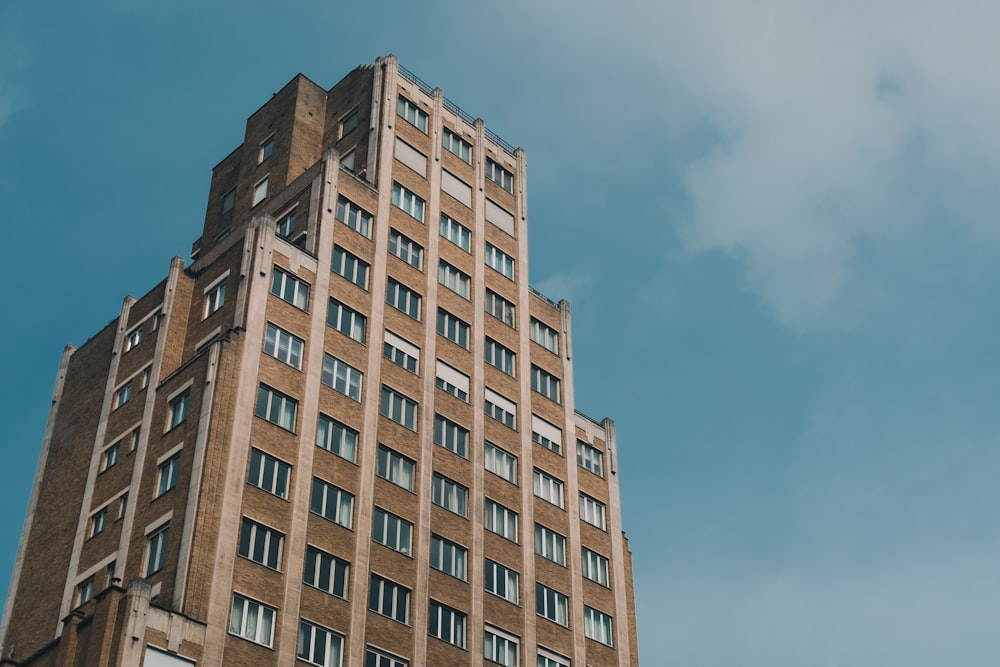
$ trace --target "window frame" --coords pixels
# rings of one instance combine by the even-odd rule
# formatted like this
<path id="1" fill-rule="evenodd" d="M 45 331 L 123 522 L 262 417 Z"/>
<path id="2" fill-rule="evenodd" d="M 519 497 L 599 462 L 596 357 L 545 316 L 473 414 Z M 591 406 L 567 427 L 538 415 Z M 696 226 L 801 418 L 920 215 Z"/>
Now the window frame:
<path id="1" fill-rule="evenodd" d="M 440 213 L 439 235 L 447 240 L 454 245 L 471 254 L 471 243 L 472 231 L 467 227 L 445 213 Z"/>
<path id="2" fill-rule="evenodd" d="M 284 500 L 288 500 L 288 491 L 291 484 L 292 465 L 256 447 L 251 447 L 247 476 L 247 484 Z"/>
<path id="3" fill-rule="evenodd" d="M 484 441 L 484 468 L 493 474 L 517 486 L 518 472 L 518 457 L 505 449 L 489 441 Z M 501 469 L 507 469 L 506 475 Z M 503 466 L 497 463 L 503 461 Z"/>
<path id="4" fill-rule="evenodd" d="M 519 583 L 520 579 L 519 572 L 487 557 L 484 566 L 484 590 L 489 593 L 514 604 L 519 604 Z"/>
<path id="5" fill-rule="evenodd" d="M 463 349 L 468 350 L 469 346 L 471 327 L 468 323 L 447 311 L 442 308 L 438 308 L 437 315 L 437 333 Z"/>
<path id="6" fill-rule="evenodd" d="M 391 200 L 392 205 L 423 224 L 428 202 L 413 191 L 394 180 L 393 185 Z"/>
<path id="7" fill-rule="evenodd" d="M 371 271 L 371 264 L 340 245 L 334 245 L 331 263 L 331 271 L 367 292 Z"/>
<path id="8" fill-rule="evenodd" d="M 347 601 L 350 582 L 350 563 L 311 544 L 307 544 L 303 570 L 303 584 Z M 327 588 L 322 585 L 325 579 L 328 583 Z M 312 559 L 312 567 L 309 566 Z"/>
<path id="9" fill-rule="evenodd" d="M 323 413 L 319 413 L 317 425 L 316 446 L 350 462 L 355 463 L 360 432 L 345 424 Z M 339 431 L 341 436 L 335 440 L 334 436 Z M 336 447 L 333 445 L 337 442 Z"/>
<path id="10" fill-rule="evenodd" d="M 466 645 L 467 614 L 461 611 L 430 598 L 428 605 L 428 635 L 444 642 L 464 649 Z"/>
<path id="11" fill-rule="evenodd" d="M 275 618 L 277 614 L 276 608 L 234 591 L 228 630 L 228 634 L 270 648 L 273 644 Z M 239 613 L 239 617 L 237 620 L 237 609 L 238 601 L 241 601 Z M 253 615 L 249 613 L 252 607 L 257 609 Z M 234 630 L 234 625 L 238 626 Z"/>
<path id="12" fill-rule="evenodd" d="M 421 321 L 422 299 L 422 295 L 390 275 L 387 279 L 386 296 L 386 303 L 392 307 L 417 321 Z"/>
<path id="13" fill-rule="evenodd" d="M 380 401 L 380 415 L 385 417 L 411 431 L 418 432 L 419 412 L 419 403 L 387 385 L 383 384 Z M 397 405 L 401 406 L 398 420 L 394 415 L 397 411 Z"/>
<path id="14" fill-rule="evenodd" d="M 495 271 L 514 282 L 516 273 L 515 259 L 488 241 L 485 245 L 486 249 L 485 260 L 486 265 Z"/>
<path id="15" fill-rule="evenodd" d="M 303 311 L 308 312 L 308 307 L 311 285 L 294 274 L 277 266 L 273 266 L 270 293 L 289 304 Z"/>
<path id="16" fill-rule="evenodd" d="M 566 566 L 566 537 L 554 530 L 542 524 L 536 522 L 534 530 L 534 548 L 536 554 L 552 562 L 564 567 Z"/>
<path id="17" fill-rule="evenodd" d="M 429 114 L 421 109 L 418 104 L 400 94 L 397 97 L 397 116 L 401 117 L 411 125 L 426 135 L 429 118 Z"/>
<path id="18" fill-rule="evenodd" d="M 389 253 L 402 261 L 418 270 L 422 270 L 424 247 L 395 228 L 391 228 L 389 238 Z"/>
<path id="19" fill-rule="evenodd" d="M 392 484 L 413 493 L 415 486 L 417 461 L 379 442 L 378 447 L 376 466 L 376 476 Z"/>
<path id="20" fill-rule="evenodd" d="M 409 625 L 410 611 L 411 589 L 376 573 L 372 572 L 370 576 L 369 596 L 368 609 L 375 613 L 405 625 Z M 400 604 L 402 608 L 400 615 Z"/>
<path id="21" fill-rule="evenodd" d="M 432 532 L 430 543 L 430 552 L 429 561 L 430 567 L 461 581 L 467 581 L 468 567 L 468 548 Z"/>
<path id="22" fill-rule="evenodd" d="M 301 370 L 304 353 L 305 340 L 269 321 L 266 325 L 263 349 L 264 353 L 297 370 Z M 284 352 L 282 355 L 282 345 L 284 345 Z"/>
<path id="23" fill-rule="evenodd" d="M 414 523 L 400 516 L 378 506 L 374 506 L 372 524 L 372 541 L 404 555 L 409 557 L 413 556 L 413 543 Z"/>
<path id="24" fill-rule="evenodd" d="M 335 218 L 349 228 L 365 237 L 370 239 L 374 222 L 374 215 L 342 194 L 338 194 L 337 210 Z"/>
<path id="25" fill-rule="evenodd" d="M 518 545 L 519 520 L 518 513 L 489 497 L 485 497 L 484 504 L 484 528 L 489 531 Z M 507 534 L 513 532 L 513 536 Z"/>
<path id="26" fill-rule="evenodd" d="M 353 519 L 355 500 L 355 495 L 315 475 L 314 474 L 310 492 L 310 513 L 323 518 L 333 523 L 349 530 L 353 530 Z"/>
<path id="27" fill-rule="evenodd" d="M 244 515 L 242 518 L 237 552 L 238 556 L 280 573 L 284 554 L 284 542 L 285 534 L 271 527 L 256 521 Z M 257 557 L 259 551 L 259 561 Z"/>
<path id="28" fill-rule="evenodd" d="M 361 401 L 364 379 L 364 373 L 346 362 L 328 353 L 324 353 L 323 363 L 321 370 L 321 384 L 341 394 L 358 402 Z"/>
<path id="29" fill-rule="evenodd" d="M 469 488 L 435 471 L 432 477 L 432 504 L 464 518 L 468 518 L 469 500 Z"/>
<path id="30" fill-rule="evenodd" d="M 569 627 L 568 603 L 569 597 L 555 589 L 551 588 L 540 582 L 536 582 L 536 615 L 546 619 L 564 627 Z"/>
<path id="31" fill-rule="evenodd" d="M 330 297 L 328 302 L 327 325 L 342 334 L 361 344 L 366 344 L 367 316 L 345 304 L 334 297 Z"/>

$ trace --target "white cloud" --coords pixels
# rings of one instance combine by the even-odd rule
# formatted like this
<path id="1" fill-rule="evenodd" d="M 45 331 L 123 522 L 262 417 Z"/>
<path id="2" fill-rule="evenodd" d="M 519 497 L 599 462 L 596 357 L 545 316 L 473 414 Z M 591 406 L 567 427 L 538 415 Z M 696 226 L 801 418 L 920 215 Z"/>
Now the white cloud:
<path id="1" fill-rule="evenodd" d="M 1000 51 L 987 27 L 1000 21 L 1000 6 L 975 3 L 930 7 L 890 2 L 849 6 L 814 3 L 733 3 L 700 3 L 673 17 L 680 25 L 670 33 L 679 39 L 656 49 L 669 88 L 676 88 L 679 109 L 666 112 L 679 134 L 706 122 L 717 136 L 687 167 L 683 179 L 693 212 L 682 227 L 682 237 L 691 251 L 721 250 L 743 261 L 748 280 L 782 322 L 800 329 L 853 317 L 884 296 L 883 276 L 865 258 L 927 232 L 926 227 L 950 226 L 954 234 L 996 243 L 992 215 L 1000 201 L 995 191 L 1000 143 L 1000 94 L 989 85 L 988 63 L 996 60 Z"/>

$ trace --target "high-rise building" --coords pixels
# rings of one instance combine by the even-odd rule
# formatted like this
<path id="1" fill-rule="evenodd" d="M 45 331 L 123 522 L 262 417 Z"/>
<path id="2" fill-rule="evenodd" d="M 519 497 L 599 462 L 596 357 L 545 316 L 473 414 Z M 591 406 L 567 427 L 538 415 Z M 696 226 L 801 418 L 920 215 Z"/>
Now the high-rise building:
<path id="1" fill-rule="evenodd" d="M 175 257 L 164 280 L 141 298 L 125 297 L 120 315 L 79 348 L 67 346 L 60 366 L 40 461 L 0 631 L 0 665 L 352 665 L 370 667 L 488 664 L 591 667 L 638 664 L 630 552 L 622 531 L 614 424 L 594 420 L 575 410 L 569 308 L 529 288 L 524 154 L 388 57 L 355 69 L 328 91 L 299 74 L 247 120 L 244 142 L 214 168 L 202 236 L 193 245 L 190 265 Z"/>

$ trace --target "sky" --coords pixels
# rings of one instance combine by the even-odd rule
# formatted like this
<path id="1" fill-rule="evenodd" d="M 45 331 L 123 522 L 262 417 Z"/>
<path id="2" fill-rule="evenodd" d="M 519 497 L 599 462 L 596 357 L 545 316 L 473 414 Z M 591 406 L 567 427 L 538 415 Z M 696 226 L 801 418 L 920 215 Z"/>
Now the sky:
<path id="1" fill-rule="evenodd" d="M 1000 664 L 1000 360 L 998 352 L 1000 261 L 1000 46 L 997 2 L 690 0 L 415 2 L 120 0 L 0 3 L 0 210 L 9 233 L 0 275 L 8 324 L 0 334 L 0 397 L 10 410 L 0 427 L 4 472 L 0 492 L 0 591 L 9 583 L 62 348 L 81 344 L 119 313 L 122 298 L 150 290 L 200 233 L 212 167 L 241 142 L 245 119 L 299 71 L 327 88 L 356 66 L 388 53 L 527 154 L 531 284 L 544 294 L 572 301 L 576 408 L 617 422 L 624 525 L 633 549 L 641 663 L 671 667 L 975 667 Z"/>

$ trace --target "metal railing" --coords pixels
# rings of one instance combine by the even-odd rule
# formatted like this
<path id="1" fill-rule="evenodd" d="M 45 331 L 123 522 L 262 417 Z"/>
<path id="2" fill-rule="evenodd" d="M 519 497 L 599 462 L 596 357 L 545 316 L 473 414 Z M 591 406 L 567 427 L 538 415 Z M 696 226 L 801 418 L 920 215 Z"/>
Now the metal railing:
<path id="1" fill-rule="evenodd" d="M 417 86 L 422 91 L 428 95 L 433 95 L 434 89 L 428 84 L 413 73 L 397 63 L 397 67 L 400 74 L 406 79 Z M 485 133 L 488 138 L 499 146 L 512 157 L 516 157 L 516 148 L 497 134 L 487 128 L 484 128 Z M 455 113 L 461 118 L 471 125 L 475 125 L 475 118 L 446 97 L 443 97 L 443 103 L 446 108 Z"/>
<path id="2" fill-rule="evenodd" d="M 529 291 L 533 294 L 537 296 L 555 308 L 559 308 L 559 304 L 555 301 L 543 294 L 539 291 L 533 287 L 529 286 Z"/>

